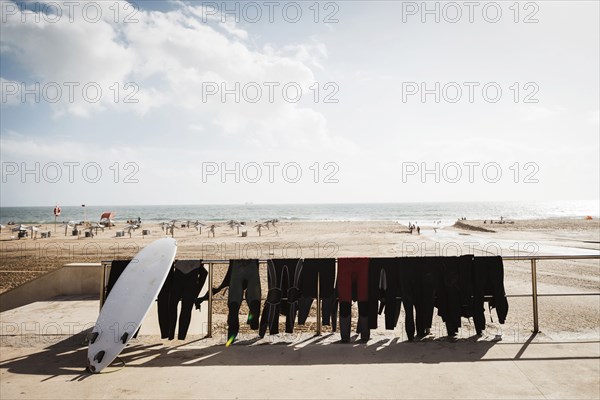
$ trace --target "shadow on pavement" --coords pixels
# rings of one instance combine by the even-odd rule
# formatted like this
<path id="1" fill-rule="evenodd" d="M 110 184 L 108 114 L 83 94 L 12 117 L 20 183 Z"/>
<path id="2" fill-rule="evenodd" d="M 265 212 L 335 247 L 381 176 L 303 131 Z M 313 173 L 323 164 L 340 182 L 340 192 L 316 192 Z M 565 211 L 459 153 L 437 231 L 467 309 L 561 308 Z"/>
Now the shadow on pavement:
<path id="1" fill-rule="evenodd" d="M 105 371 L 118 370 L 122 362 L 129 368 L 183 366 L 297 366 L 346 364 L 408 364 L 415 363 L 428 364 L 466 362 L 558 360 L 577 359 L 597 359 L 597 356 L 563 357 L 523 357 L 527 349 L 539 344 L 533 342 L 534 334 L 528 339 L 514 357 L 507 357 L 502 351 L 487 355 L 492 348 L 503 343 L 488 341 L 476 341 L 472 338 L 452 342 L 441 339 L 417 342 L 399 341 L 399 338 L 377 338 L 365 343 L 356 340 L 356 335 L 350 343 L 341 343 L 332 341 L 331 334 L 292 342 L 258 343 L 256 339 L 237 342 L 229 348 L 222 344 L 208 345 L 204 347 L 194 347 L 203 343 L 204 339 L 189 342 L 176 346 L 167 346 L 162 343 L 150 344 L 130 343 L 117 360 Z M 85 332 L 49 345 L 26 355 L 0 361 L 0 368 L 14 374 L 40 375 L 49 376 L 46 380 L 59 376 L 73 376 L 72 381 L 82 380 L 91 376 L 85 369 L 87 353 L 87 345 L 83 342 L 86 336 Z"/>

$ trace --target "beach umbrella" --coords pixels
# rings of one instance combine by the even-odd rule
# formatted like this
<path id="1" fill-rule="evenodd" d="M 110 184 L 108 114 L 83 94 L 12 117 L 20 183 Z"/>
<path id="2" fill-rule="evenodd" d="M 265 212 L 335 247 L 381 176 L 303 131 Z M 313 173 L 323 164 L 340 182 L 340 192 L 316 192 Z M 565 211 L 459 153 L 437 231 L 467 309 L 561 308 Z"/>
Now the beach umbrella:
<path id="1" fill-rule="evenodd" d="M 129 224 L 124 227 L 124 228 L 128 233 L 131 239 L 132 232 L 139 228 L 139 226 L 135 224 Z"/>
<path id="2" fill-rule="evenodd" d="M 99 229 L 103 231 L 104 233 L 104 225 L 103 225 L 99 223 L 94 223 L 85 228 L 85 230 L 90 231 L 88 232 L 92 233 L 97 235 L 97 232 Z"/>
<path id="3" fill-rule="evenodd" d="M 14 232 L 21 231 L 25 231 L 29 229 L 29 227 L 25 225 L 21 224 L 20 224 L 10 229 Z"/>
<path id="4" fill-rule="evenodd" d="M 257 230 L 259 234 L 259 236 L 261 236 L 261 232 L 262 228 L 266 225 L 258 223 L 260 224 L 258 224 L 254 226 Z"/>
<path id="5" fill-rule="evenodd" d="M 168 222 L 162 222 L 158 225 L 160 225 L 162 230 L 168 235 L 170 231 L 171 236 L 174 237 L 174 229 L 179 229 L 176 225 L 177 220 L 172 220 Z"/>
<path id="6" fill-rule="evenodd" d="M 202 223 L 197 220 L 193 223 L 195 229 L 199 231 L 199 234 L 201 234 L 201 230 L 203 226 L 205 226 L 206 225 Z"/>
<path id="7" fill-rule="evenodd" d="M 78 223 L 77 223 L 73 221 L 67 221 L 69 222 L 64 222 L 61 224 L 61 228 L 63 225 L 65 229 L 65 236 L 67 236 L 68 229 L 71 228 L 75 229 L 82 224 Z"/>
<path id="8" fill-rule="evenodd" d="M 241 225 L 242 224 L 238 221 L 234 220 L 231 220 L 227 222 L 227 225 L 233 230 L 234 227 L 237 227 L 237 232 L 239 235 L 239 229 Z"/>

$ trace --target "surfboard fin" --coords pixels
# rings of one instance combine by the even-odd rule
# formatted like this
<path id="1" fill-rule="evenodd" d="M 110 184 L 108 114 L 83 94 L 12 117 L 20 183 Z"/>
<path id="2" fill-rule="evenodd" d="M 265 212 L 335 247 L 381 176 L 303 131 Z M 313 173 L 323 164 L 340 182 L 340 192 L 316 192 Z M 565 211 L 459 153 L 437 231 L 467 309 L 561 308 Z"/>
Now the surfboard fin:
<path id="1" fill-rule="evenodd" d="M 89 339 L 89 343 L 93 344 L 95 342 L 99 335 L 99 332 L 92 332 L 88 338 Z"/>
<path id="2" fill-rule="evenodd" d="M 129 334 L 126 332 L 122 335 L 121 340 L 124 345 L 127 341 Z"/>
<path id="3" fill-rule="evenodd" d="M 96 361 L 98 361 L 98 363 L 101 363 L 103 358 L 105 354 L 105 351 L 100 351 L 95 355 L 93 360 Z"/>

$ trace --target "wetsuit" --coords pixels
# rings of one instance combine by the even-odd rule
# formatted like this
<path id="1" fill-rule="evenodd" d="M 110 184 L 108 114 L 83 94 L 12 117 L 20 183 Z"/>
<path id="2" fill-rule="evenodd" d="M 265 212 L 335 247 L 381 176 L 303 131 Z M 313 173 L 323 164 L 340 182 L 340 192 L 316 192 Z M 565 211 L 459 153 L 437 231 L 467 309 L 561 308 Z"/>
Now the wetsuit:
<path id="1" fill-rule="evenodd" d="M 457 257 L 445 257 L 441 258 L 441 265 L 438 280 L 438 286 L 436 290 L 436 305 L 438 309 L 438 313 L 446 324 L 446 328 L 449 336 L 456 335 L 461 325 L 461 317 L 469 318 L 472 316 L 473 304 L 473 255 L 464 255 Z"/>
<path id="2" fill-rule="evenodd" d="M 509 306 L 506 298 L 503 280 L 503 262 L 501 256 L 493 256 L 491 257 L 474 257 L 473 262 L 474 296 L 473 301 L 473 317 L 477 334 L 481 334 L 485 327 L 484 304 L 484 296 L 492 296 L 490 303 L 490 308 L 495 306 L 500 324 L 504 324 L 508 311 Z"/>
<path id="3" fill-rule="evenodd" d="M 244 287 L 246 292 L 246 299 L 249 309 L 249 313 L 247 321 L 251 329 L 256 330 L 259 328 L 259 323 L 261 292 L 261 287 L 258 267 L 259 263 L 257 259 L 246 259 L 242 260 L 230 260 L 231 276 L 229 283 L 228 304 L 228 344 L 234 341 L 239 331 L 239 310 L 243 297 Z"/>
<path id="4" fill-rule="evenodd" d="M 104 299 L 106 300 L 114 285 L 122 273 L 128 265 L 132 260 L 128 259 L 126 260 L 114 260 L 111 262 L 111 266 L 109 274 L 108 282 L 106 286 Z"/>
<path id="5" fill-rule="evenodd" d="M 440 272 L 438 278 L 438 285 L 436 291 L 436 305 L 438 309 L 438 314 L 445 323 L 448 335 L 453 336 L 457 334 L 461 323 L 461 309 L 459 277 L 459 257 L 443 257 L 441 260 Z"/>
<path id="6" fill-rule="evenodd" d="M 361 335 L 361 340 L 365 341 L 370 338 L 370 333 L 368 317 L 368 292 L 369 258 L 338 258 L 338 275 L 337 279 L 338 293 L 340 305 L 340 330 L 342 342 L 349 342 L 350 338 L 351 318 L 352 284 L 355 284 L 357 288 L 357 294 L 359 314 L 359 318 L 357 328 Z"/>
<path id="7" fill-rule="evenodd" d="M 418 257 L 416 260 L 415 279 L 416 277 L 415 295 L 416 322 L 417 336 L 421 337 L 426 336 L 430 331 L 432 324 L 435 295 L 435 288 L 437 283 L 440 266 L 440 257 Z"/>
<path id="8" fill-rule="evenodd" d="M 105 302 L 107 298 L 118 279 L 125 269 L 130 263 L 132 261 L 130 258 L 126 260 L 113 260 L 111 263 L 111 267 L 110 269 L 108 282 L 106 286 L 106 290 L 104 300 Z M 141 328 L 141 325 L 132 337 L 136 338 Z"/>
<path id="9" fill-rule="evenodd" d="M 405 312 L 405 330 L 409 341 L 413 341 L 415 334 L 415 314 L 414 309 L 416 302 L 418 290 L 417 289 L 417 269 L 419 265 L 417 257 L 403 257 L 398 259 L 398 279 L 400 291 Z"/>
<path id="10" fill-rule="evenodd" d="M 159 294 L 158 301 L 158 315 L 162 338 L 174 339 L 177 322 L 177 310 L 179 302 L 181 301 L 181 308 L 179 316 L 179 321 L 178 340 L 185 340 L 191 320 L 192 308 L 197 297 L 205 283 L 208 274 L 206 270 L 202 265 L 201 260 L 177 260 L 171 270 L 163 288 Z"/>
<path id="11" fill-rule="evenodd" d="M 399 263 L 398 258 L 371 258 L 369 265 L 369 328 L 376 329 L 378 316 L 385 310 L 385 328 L 392 331 L 395 327 L 399 317 L 401 305 L 400 290 L 398 279 L 398 271 Z"/>
<path id="12" fill-rule="evenodd" d="M 334 291 L 335 275 L 335 264 L 336 260 L 333 258 L 324 258 L 308 259 L 303 260 L 303 267 L 300 285 L 301 297 L 299 301 L 299 306 L 298 323 L 302 325 L 306 322 L 313 301 L 317 296 L 317 282 L 319 282 L 319 292 L 321 300 L 322 318 L 322 325 L 332 325 L 333 332 L 336 330 L 337 296 Z"/>
<path id="13" fill-rule="evenodd" d="M 279 333 L 279 314 L 286 315 L 286 333 L 292 333 L 298 309 L 298 302 L 300 295 L 300 288 L 299 288 L 303 265 L 301 259 L 273 259 L 267 261 L 267 271 L 269 288 L 266 300 L 264 305 L 260 322 L 259 335 L 263 337 L 268 327 L 271 335 Z"/>

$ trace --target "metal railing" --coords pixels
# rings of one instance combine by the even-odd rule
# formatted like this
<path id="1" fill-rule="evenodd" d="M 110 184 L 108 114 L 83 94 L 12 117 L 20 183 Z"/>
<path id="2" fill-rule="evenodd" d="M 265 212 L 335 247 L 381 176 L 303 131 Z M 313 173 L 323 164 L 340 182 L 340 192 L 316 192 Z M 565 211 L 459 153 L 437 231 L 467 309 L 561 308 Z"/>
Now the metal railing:
<path id="1" fill-rule="evenodd" d="M 524 294 L 507 294 L 506 298 L 528 297 L 532 297 L 533 325 L 533 329 L 534 333 L 539 332 L 539 316 L 538 297 L 580 296 L 600 296 L 600 292 L 549 293 L 538 294 L 537 285 L 537 261 L 546 260 L 583 260 L 596 259 L 600 260 L 600 254 L 598 255 L 564 255 L 530 256 L 502 256 L 503 261 L 525 261 L 529 260 L 531 263 L 531 282 L 532 292 Z M 207 333 L 206 337 L 212 337 L 213 292 L 214 276 L 213 265 L 220 264 L 228 265 L 230 260 L 203 260 L 204 265 L 208 264 L 208 300 Z M 316 318 L 316 335 L 320 335 L 322 328 L 321 314 L 320 281 L 320 273 L 317 277 Z M 106 269 L 108 265 L 104 261 L 102 264 L 101 308 L 103 302 L 106 284 Z M 267 263 L 266 259 L 258 261 L 261 263 Z"/>
<path id="2" fill-rule="evenodd" d="M 539 320 L 538 297 L 578 296 L 600 296 L 600 292 L 586 292 L 564 293 L 552 293 L 538 294 L 537 285 L 537 260 L 573 260 L 596 259 L 600 259 L 600 255 L 555 255 L 553 256 L 510 256 L 502 257 L 504 261 L 511 261 L 530 260 L 531 264 L 531 275 L 532 293 L 530 294 L 507 295 L 506 297 L 532 297 L 533 325 L 533 329 L 534 333 L 539 332 Z"/>
<path id="3" fill-rule="evenodd" d="M 600 296 L 600 292 L 551 293 L 539 294 L 537 288 L 537 260 L 569 260 L 600 259 L 600 255 L 557 255 L 555 256 L 503 256 L 503 261 L 523 261 L 530 260 L 531 264 L 531 272 L 532 294 L 520 294 L 506 295 L 506 297 L 532 297 L 533 327 L 533 332 L 539 332 L 539 318 L 538 297 L 573 296 Z M 209 273 L 208 277 L 209 283 L 207 337 L 212 337 L 212 326 L 213 296 L 212 292 L 213 282 L 213 264 L 228 264 L 230 260 L 205 260 L 204 263 L 209 265 Z M 317 278 L 316 319 L 316 335 L 320 335 L 322 327 L 321 315 L 319 275 L 318 273 Z M 261 262 L 266 262 L 266 260 L 258 260 Z"/>

